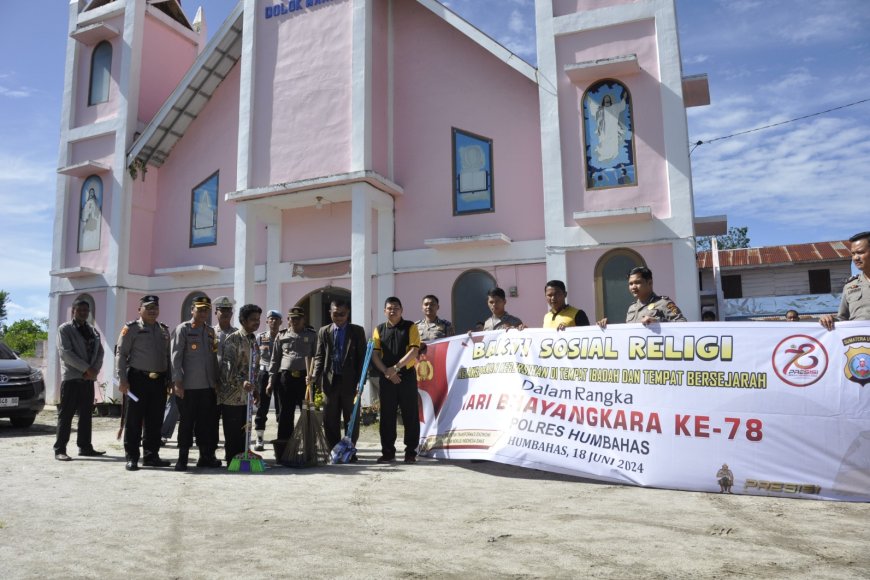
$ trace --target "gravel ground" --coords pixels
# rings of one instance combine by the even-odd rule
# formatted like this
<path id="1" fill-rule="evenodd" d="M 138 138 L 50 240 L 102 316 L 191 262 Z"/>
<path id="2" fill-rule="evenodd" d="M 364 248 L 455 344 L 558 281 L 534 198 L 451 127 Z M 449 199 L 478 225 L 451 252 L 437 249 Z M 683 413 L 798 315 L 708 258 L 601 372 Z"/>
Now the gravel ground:
<path id="1" fill-rule="evenodd" d="M 54 461 L 52 448 L 56 415 L 53 408 L 41 414 L 31 429 L 13 429 L 7 420 L 0 420 L 0 559 L 3 578 L 424 578 L 510 577 L 515 578 L 870 578 L 870 504 L 829 502 L 684 492 L 613 485 L 487 462 L 421 460 L 416 464 L 376 465 L 379 449 L 376 425 L 362 429 L 359 463 L 302 470 L 275 467 L 260 475 L 196 469 L 184 473 L 148 468 L 126 473 L 121 443 L 115 440 L 118 419 L 94 418 L 94 445 L 109 452 L 102 458 L 76 458 L 73 432 L 70 448 L 75 460 L 69 463 Z M 172 441 L 161 454 L 173 462 L 178 454 Z M 275 422 L 271 416 L 267 436 L 274 436 Z"/>

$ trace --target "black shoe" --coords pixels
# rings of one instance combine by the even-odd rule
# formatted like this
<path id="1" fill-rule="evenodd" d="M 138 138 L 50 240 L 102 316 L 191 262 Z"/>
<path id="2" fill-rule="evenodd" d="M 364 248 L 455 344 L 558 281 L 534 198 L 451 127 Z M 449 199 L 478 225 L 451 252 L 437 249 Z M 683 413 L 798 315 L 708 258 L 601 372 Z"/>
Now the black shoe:
<path id="1" fill-rule="evenodd" d="M 404 459 L 404 463 L 409 464 L 413 464 L 417 462 L 415 453 L 406 453 Z"/>
<path id="2" fill-rule="evenodd" d="M 143 460 L 143 465 L 149 467 L 167 467 L 171 466 L 171 461 L 164 460 L 159 457 L 150 457 Z"/>
<path id="3" fill-rule="evenodd" d="M 128 471 L 135 471 L 139 470 L 138 460 L 128 460 L 124 468 Z"/>
<path id="4" fill-rule="evenodd" d="M 84 457 L 96 457 L 105 455 L 107 451 L 98 451 L 92 448 L 90 449 L 80 449 L 77 455 Z"/>
<path id="5" fill-rule="evenodd" d="M 219 468 L 222 466 L 222 462 L 218 459 L 214 457 L 209 458 L 200 458 L 197 462 L 196 466 L 202 468 Z"/>
<path id="6" fill-rule="evenodd" d="M 385 464 L 394 462 L 395 460 L 395 456 L 393 455 L 382 455 L 377 459 L 377 463 L 381 464 Z"/>
<path id="7" fill-rule="evenodd" d="M 358 461 L 358 457 L 356 453 L 354 453 L 351 457 L 349 461 L 351 463 L 357 463 Z"/>
<path id="8" fill-rule="evenodd" d="M 55 459 L 59 461 L 72 461 L 72 458 L 64 452 L 59 452 L 55 454 Z"/>
<path id="9" fill-rule="evenodd" d="M 188 470 L 188 462 L 185 458 L 185 460 L 178 460 L 175 465 L 174 470 L 179 472 L 183 472 Z"/>

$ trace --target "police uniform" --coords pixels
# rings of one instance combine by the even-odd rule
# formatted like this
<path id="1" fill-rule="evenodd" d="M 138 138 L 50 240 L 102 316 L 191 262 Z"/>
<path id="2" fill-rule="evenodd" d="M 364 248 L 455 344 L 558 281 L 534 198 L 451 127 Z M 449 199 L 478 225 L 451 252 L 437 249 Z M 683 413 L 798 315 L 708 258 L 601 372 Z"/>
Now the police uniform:
<path id="1" fill-rule="evenodd" d="M 295 408 L 300 406 L 305 395 L 307 370 L 306 358 L 314 357 L 317 337 L 315 331 L 305 327 L 297 334 L 291 327 L 279 332 L 274 341 L 269 373 L 273 378 L 273 387 L 276 393 L 279 417 L 278 422 L 278 439 L 288 439 L 292 436 L 294 428 Z M 302 315 L 302 308 L 294 308 L 290 312 L 292 317 L 294 313 Z"/>
<path id="2" fill-rule="evenodd" d="M 170 360 L 170 331 L 165 324 L 158 322 L 149 326 L 141 318 L 125 323 L 120 333 L 115 360 L 120 383 L 129 385 L 129 392 L 139 400 L 129 396 L 125 402 L 125 423 L 124 444 L 126 459 L 133 462 L 138 461 L 140 443 L 142 446 L 144 464 L 154 466 L 168 466 L 169 462 L 161 460 L 158 455 L 161 444 L 160 434 L 167 393 L 166 389 L 169 378 Z M 141 305 L 157 304 L 157 296 L 149 295 L 140 299 Z"/>
<path id="3" fill-rule="evenodd" d="M 259 396 L 259 405 L 256 412 L 255 426 L 258 436 L 258 447 L 267 422 L 269 409 L 271 404 L 271 396 L 266 391 L 270 374 L 269 375 L 274 338 L 269 330 L 267 330 L 256 335 L 256 345 L 259 352 L 259 366 L 257 378 L 257 385 Z M 277 405 L 277 396 L 276 398 L 276 421 L 279 413 Z"/>
<path id="4" fill-rule="evenodd" d="M 626 317 L 626 323 L 640 323 L 644 317 L 649 317 L 661 322 L 686 322 L 687 320 L 675 303 L 668 296 L 660 296 L 653 293 L 647 302 L 641 302 L 639 299 L 629 306 Z"/>
<path id="5" fill-rule="evenodd" d="M 589 319 L 583 310 L 575 308 L 567 304 L 555 314 L 551 311 L 544 315 L 543 328 L 557 329 L 561 325 L 566 328 L 576 326 L 589 326 Z"/>
<path id="6" fill-rule="evenodd" d="M 430 322 L 426 317 L 416 322 L 418 329 L 419 336 L 421 341 L 426 342 L 432 341 L 443 338 L 453 336 L 455 333 L 454 328 L 451 322 L 437 317 L 434 321 Z"/>
<path id="7" fill-rule="evenodd" d="M 522 325 L 522 321 L 518 318 L 506 312 L 500 317 L 492 316 L 485 321 L 483 330 L 485 331 L 505 329 L 518 327 Z"/>
<path id="8" fill-rule="evenodd" d="M 870 278 L 862 274 L 859 274 L 848 279 L 844 287 L 840 305 L 836 319 L 841 321 L 856 320 L 870 320 Z"/>
<path id="9" fill-rule="evenodd" d="M 220 466 L 214 455 L 217 445 L 215 425 L 215 419 L 217 415 L 216 390 L 218 379 L 218 366 L 217 362 L 218 338 L 214 329 L 207 324 L 196 323 L 191 320 L 179 324 L 171 334 L 171 369 L 173 382 L 180 382 L 184 389 L 184 397 L 178 400 L 180 415 L 178 439 L 179 455 L 179 464 L 183 459 L 186 467 L 187 453 L 193 442 L 193 435 L 195 431 L 200 455 L 198 466 Z M 211 303 L 205 298 L 203 305 Z"/>

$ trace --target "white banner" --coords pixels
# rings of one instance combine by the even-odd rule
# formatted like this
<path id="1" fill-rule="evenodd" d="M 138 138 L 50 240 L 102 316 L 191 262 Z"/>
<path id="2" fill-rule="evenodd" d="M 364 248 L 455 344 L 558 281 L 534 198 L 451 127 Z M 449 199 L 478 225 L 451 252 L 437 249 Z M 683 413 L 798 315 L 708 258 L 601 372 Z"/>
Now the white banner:
<path id="1" fill-rule="evenodd" d="M 539 329 L 488 332 L 434 342 L 417 366 L 421 399 L 421 454 L 431 457 L 490 460 L 606 481 L 665 488 L 727 493 L 857 501 L 870 501 L 870 334 L 870 322 L 841 323 L 830 333 L 816 323 L 722 323 L 631 324 L 567 329 L 562 332 Z"/>

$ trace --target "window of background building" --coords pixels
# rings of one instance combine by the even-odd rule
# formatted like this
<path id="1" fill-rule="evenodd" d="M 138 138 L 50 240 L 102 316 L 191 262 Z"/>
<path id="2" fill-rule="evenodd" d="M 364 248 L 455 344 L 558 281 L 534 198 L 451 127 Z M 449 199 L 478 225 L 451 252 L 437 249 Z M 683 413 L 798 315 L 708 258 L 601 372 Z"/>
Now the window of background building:
<path id="1" fill-rule="evenodd" d="M 595 270 L 596 308 L 596 319 L 607 317 L 611 323 L 624 323 L 628 307 L 634 300 L 628 289 L 627 281 L 629 273 L 634 267 L 646 265 L 641 256 L 637 253 L 626 248 L 617 248 L 603 255 L 596 265 Z"/>
<path id="2" fill-rule="evenodd" d="M 722 278 L 722 285 L 723 295 L 725 299 L 734 298 L 742 298 L 742 280 L 740 275 L 724 275 Z"/>
<path id="3" fill-rule="evenodd" d="M 90 86 L 88 102 L 89 106 L 108 101 L 111 75 L 112 57 L 112 45 L 107 41 L 102 41 L 94 49 L 91 60 L 90 82 Z"/>
<path id="4" fill-rule="evenodd" d="M 831 284 L 830 269 L 819 269 L 817 270 L 810 270 L 808 271 L 810 294 L 826 294 L 831 293 Z"/>

